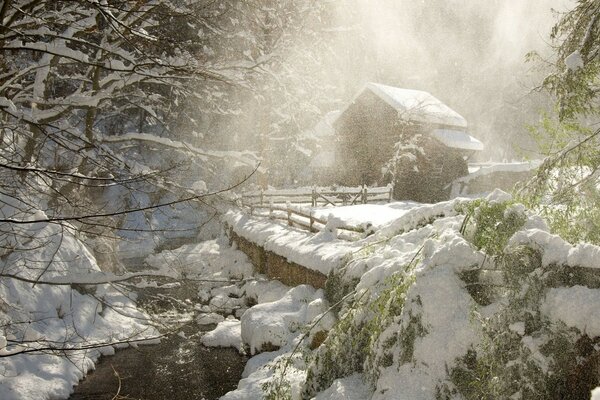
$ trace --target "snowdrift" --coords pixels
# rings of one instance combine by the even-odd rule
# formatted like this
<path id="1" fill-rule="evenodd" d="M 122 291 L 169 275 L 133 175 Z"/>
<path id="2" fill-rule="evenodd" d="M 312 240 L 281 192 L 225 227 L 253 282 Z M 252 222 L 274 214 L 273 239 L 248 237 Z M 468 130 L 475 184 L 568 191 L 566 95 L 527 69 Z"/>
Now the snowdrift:
<path id="1" fill-rule="evenodd" d="M 146 323 L 148 316 L 137 309 L 127 292 L 106 284 L 92 285 L 75 285 L 68 282 L 86 282 L 85 277 L 97 277 L 102 274 L 95 258 L 81 240 L 73 234 L 74 230 L 67 224 L 34 223 L 13 226 L 4 232 L 4 244 L 0 260 L 1 285 L 0 294 L 0 398 L 4 400 L 60 398 L 68 397 L 74 385 L 92 368 L 100 355 L 113 354 L 115 346 L 125 346 L 151 342 L 159 333 Z M 2 215 L 11 216 L 17 214 L 6 203 L 1 209 Z M 40 211 L 33 218 L 42 220 L 46 216 Z M 49 280 L 60 284 L 48 284 Z"/>
<path id="2" fill-rule="evenodd" d="M 250 353 L 268 350 L 252 358 L 238 389 L 226 395 L 224 399 L 282 398 L 299 399 L 339 399 L 343 398 L 428 400 L 433 399 L 516 399 L 587 398 L 599 382 L 595 373 L 599 365 L 600 323 L 600 279 L 598 258 L 600 248 L 589 244 L 572 245 L 551 233 L 543 220 L 512 200 L 506 193 L 498 191 L 481 200 L 458 199 L 431 205 L 417 205 L 367 238 L 350 244 L 334 237 L 320 238 L 318 253 L 306 244 L 310 239 L 294 229 L 251 219 L 235 218 L 236 232 L 247 235 L 299 262 L 307 261 L 307 266 L 330 273 L 326 291 L 308 296 L 305 288 L 295 288 L 279 299 L 250 308 L 241 318 L 240 335 Z"/>

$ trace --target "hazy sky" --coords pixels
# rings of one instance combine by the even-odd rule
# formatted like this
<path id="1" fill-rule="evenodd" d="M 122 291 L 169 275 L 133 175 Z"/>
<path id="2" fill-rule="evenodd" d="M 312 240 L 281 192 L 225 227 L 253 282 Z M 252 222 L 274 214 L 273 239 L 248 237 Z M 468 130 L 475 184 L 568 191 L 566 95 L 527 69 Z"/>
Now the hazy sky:
<path id="1" fill-rule="evenodd" d="M 534 63 L 525 63 L 525 53 L 535 50 L 543 54 L 551 55 L 548 44 L 550 31 L 557 18 L 551 9 L 565 10 L 574 1 L 542 0 L 531 1 L 519 0 L 376 0 L 347 0 L 340 12 L 358 19 L 367 35 L 366 41 L 371 49 L 371 68 L 360 78 L 364 81 L 373 80 L 398 86 L 429 91 L 467 118 L 473 134 L 496 149 L 494 157 L 512 157 L 516 155 L 513 147 L 529 148 L 533 145 L 526 138 L 526 125 L 535 123 L 539 118 L 539 113 L 551 103 L 541 94 L 530 94 L 532 88 L 540 84 L 544 74 Z M 501 152 L 492 142 L 500 145 Z"/>

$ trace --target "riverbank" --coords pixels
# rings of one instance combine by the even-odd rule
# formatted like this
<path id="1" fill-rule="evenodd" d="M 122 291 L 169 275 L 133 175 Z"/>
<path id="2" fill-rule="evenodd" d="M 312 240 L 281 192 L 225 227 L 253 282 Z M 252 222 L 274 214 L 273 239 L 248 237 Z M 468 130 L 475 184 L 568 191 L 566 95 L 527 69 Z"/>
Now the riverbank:
<path id="1" fill-rule="evenodd" d="M 103 357 L 96 365 L 95 371 L 91 373 L 77 386 L 70 400 L 109 400 L 119 398 L 154 400 L 171 399 L 175 400 L 200 399 L 212 400 L 217 399 L 237 386 L 247 359 L 236 350 L 229 348 L 207 348 L 201 344 L 200 339 L 204 332 L 211 329 L 210 325 L 201 326 L 196 323 L 200 303 L 197 293 L 197 284 L 189 282 L 173 287 L 168 284 L 158 288 L 150 287 L 139 289 L 139 305 L 152 315 L 157 321 L 178 331 L 161 340 L 160 344 L 127 348 L 117 351 L 113 356 Z"/>

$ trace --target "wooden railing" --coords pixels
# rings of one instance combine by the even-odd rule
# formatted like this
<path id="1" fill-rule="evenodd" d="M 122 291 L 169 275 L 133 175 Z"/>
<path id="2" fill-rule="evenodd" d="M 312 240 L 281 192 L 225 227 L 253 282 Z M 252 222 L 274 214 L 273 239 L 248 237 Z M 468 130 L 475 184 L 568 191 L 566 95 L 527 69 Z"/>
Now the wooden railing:
<path id="1" fill-rule="evenodd" d="M 272 219 L 287 221 L 288 226 L 294 226 L 314 232 L 320 232 L 327 224 L 327 218 L 316 216 L 314 211 L 310 207 L 333 205 L 333 206 L 363 204 L 378 202 L 390 202 L 392 198 L 392 187 L 391 185 L 384 187 L 342 187 L 334 189 L 328 188 L 315 188 L 280 190 L 263 190 L 243 193 L 240 198 L 242 207 L 249 209 L 250 215 L 256 215 L 267 216 Z M 336 226 L 339 231 L 339 237 L 352 240 L 369 235 L 372 231 L 370 224 L 363 226 L 346 225 Z M 297 207 L 303 203 L 306 207 Z"/>
<path id="2" fill-rule="evenodd" d="M 311 188 L 283 190 L 262 190 L 242 193 L 241 198 L 241 205 L 249 207 L 260 205 L 261 206 L 273 203 L 309 204 L 313 207 L 321 205 L 347 205 L 364 204 L 376 202 L 392 202 L 393 187 L 389 185 L 384 187 L 350 187 L 328 188 L 319 188 L 315 187 Z"/>
<path id="3" fill-rule="evenodd" d="M 298 227 L 315 233 L 321 231 L 326 227 L 328 222 L 327 218 L 316 216 L 314 210 L 306 209 L 294 206 L 289 202 L 285 205 L 271 203 L 268 205 L 257 205 L 250 207 L 250 211 L 251 215 L 261 215 L 276 220 L 286 221 L 288 225 Z M 334 227 L 338 230 L 338 237 L 348 240 L 355 240 L 362 237 L 367 236 L 372 233 L 371 224 L 366 224 L 363 226 L 357 226 L 346 224 L 339 224 Z"/>

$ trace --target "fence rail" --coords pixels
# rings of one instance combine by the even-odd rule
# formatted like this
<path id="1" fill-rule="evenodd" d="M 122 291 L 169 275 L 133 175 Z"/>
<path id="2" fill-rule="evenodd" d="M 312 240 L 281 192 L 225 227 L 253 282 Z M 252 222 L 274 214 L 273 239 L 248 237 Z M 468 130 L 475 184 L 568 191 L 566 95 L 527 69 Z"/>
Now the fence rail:
<path id="1" fill-rule="evenodd" d="M 326 218 L 316 216 L 314 211 L 301 208 L 294 205 L 305 204 L 314 207 L 321 205 L 347 205 L 364 204 L 376 202 L 390 202 L 392 198 L 392 187 L 390 185 L 385 187 L 344 187 L 336 189 L 326 188 L 312 188 L 304 190 L 263 190 L 252 192 L 246 192 L 241 195 L 241 206 L 250 209 L 250 215 L 258 215 L 267 216 L 272 219 L 286 221 L 289 226 L 294 226 L 314 232 L 318 232 L 324 229 L 328 222 Z M 353 240 L 371 233 L 370 224 L 363 226 L 346 225 L 335 226 L 339 233 L 338 236 L 344 239 Z M 263 214 L 258 214 L 262 210 Z"/>
<path id="2" fill-rule="evenodd" d="M 275 220 L 285 221 L 290 226 L 302 228 L 314 233 L 321 231 L 327 226 L 328 220 L 322 217 L 316 216 L 312 210 L 308 210 L 295 207 L 290 203 L 284 205 L 271 203 L 268 205 L 258 205 L 250 207 L 250 211 L 251 215 L 260 215 L 268 217 Z M 338 237 L 348 240 L 354 240 L 372 233 L 371 225 L 367 224 L 363 226 L 358 226 L 344 224 L 334 226 L 338 231 Z M 269 213 L 257 214 L 257 210 L 267 210 Z"/>
<path id="3" fill-rule="evenodd" d="M 314 207 L 321 205 L 345 205 L 366 204 L 370 202 L 392 202 L 393 187 L 390 185 L 383 187 L 369 187 L 365 186 L 359 187 L 321 188 L 316 187 L 296 190 L 264 190 L 242 193 L 241 198 L 242 206 L 247 206 L 249 207 L 258 205 L 263 206 L 272 203 L 301 203 L 310 204 Z"/>

